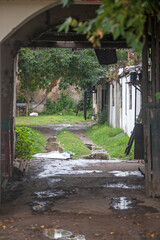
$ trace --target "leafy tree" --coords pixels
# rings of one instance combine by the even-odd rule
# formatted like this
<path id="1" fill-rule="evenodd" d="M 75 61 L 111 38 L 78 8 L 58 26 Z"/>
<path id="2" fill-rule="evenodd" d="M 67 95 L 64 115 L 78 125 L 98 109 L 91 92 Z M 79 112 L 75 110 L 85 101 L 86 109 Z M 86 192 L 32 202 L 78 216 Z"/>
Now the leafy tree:
<path id="1" fill-rule="evenodd" d="M 19 64 L 18 62 L 19 70 L 19 78 L 21 82 L 21 92 L 33 92 L 39 89 L 44 89 L 48 92 L 52 89 L 53 83 L 60 79 L 60 89 L 66 89 L 70 85 L 75 85 L 82 90 L 89 89 L 98 81 L 100 76 L 104 75 L 106 71 L 102 66 L 100 66 L 96 57 L 94 50 L 85 50 L 73 51 L 70 49 L 51 49 L 39 50 L 21 49 L 19 53 Z"/>
<path id="2" fill-rule="evenodd" d="M 144 28 L 147 16 L 148 15 L 152 16 L 156 16 L 160 20 L 160 0 L 117 0 L 119 1 L 111 0 L 103 0 L 100 6 L 97 11 L 97 15 L 93 20 L 83 22 L 79 22 L 75 19 L 70 18 L 72 17 L 67 18 L 65 22 L 60 26 L 59 31 L 65 30 L 66 33 L 71 25 L 78 33 L 86 34 L 89 41 L 93 43 L 93 46 L 100 46 L 100 41 L 105 34 L 112 34 L 114 39 L 121 37 L 126 39 L 127 44 L 135 50 L 138 51 L 142 48 L 145 39 L 144 32 Z M 64 6 L 66 6 L 73 2 L 72 0 L 62 0 Z"/>

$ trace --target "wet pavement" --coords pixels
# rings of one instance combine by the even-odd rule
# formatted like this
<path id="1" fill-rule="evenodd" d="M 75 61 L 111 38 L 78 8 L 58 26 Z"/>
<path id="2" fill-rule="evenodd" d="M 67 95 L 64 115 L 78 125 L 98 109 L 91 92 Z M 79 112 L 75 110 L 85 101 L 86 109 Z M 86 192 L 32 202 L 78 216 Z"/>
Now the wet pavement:
<path id="1" fill-rule="evenodd" d="M 160 240 L 160 199 L 152 199 L 146 197 L 145 188 L 145 180 L 143 175 L 139 169 L 144 170 L 144 163 L 140 161 L 107 160 L 95 159 L 76 159 L 72 160 L 56 159 L 49 159 L 44 157 L 36 160 L 32 161 L 30 169 L 23 180 L 11 183 L 6 192 L 6 198 L 3 207 L 0 222 L 0 239 L 15 240 L 29 240 L 36 239 L 45 240 L 49 239 L 68 240 L 149 240 Z M 48 143 L 48 151 L 52 150 L 52 143 L 57 140 L 54 135 L 56 131 L 62 127 L 66 127 L 66 123 L 64 126 L 60 125 L 56 126 L 56 130 L 52 125 L 46 127 Z M 67 127 L 82 132 L 83 137 L 86 138 L 82 131 L 87 125 L 79 127 L 78 124 L 73 126 L 68 124 Z M 57 144 L 55 151 L 58 151 L 59 147 Z M 90 148 L 94 147 L 88 142 Z M 98 152 L 100 147 L 95 147 Z"/>

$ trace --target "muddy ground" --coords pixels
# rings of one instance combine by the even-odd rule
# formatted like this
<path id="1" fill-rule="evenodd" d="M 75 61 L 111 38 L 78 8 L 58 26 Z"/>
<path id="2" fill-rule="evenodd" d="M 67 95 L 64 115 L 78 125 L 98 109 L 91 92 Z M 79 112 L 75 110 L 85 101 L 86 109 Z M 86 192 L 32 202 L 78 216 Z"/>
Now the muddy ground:
<path id="1" fill-rule="evenodd" d="M 0 239 L 11 240 L 31 240 L 64 239 L 69 240 L 73 239 L 82 240 L 141 240 L 160 239 L 160 199 L 157 198 L 153 199 L 146 197 L 144 185 L 145 180 L 144 177 L 138 169 L 144 170 L 144 163 L 140 161 L 96 160 L 92 159 L 62 160 L 38 159 L 32 162 L 29 170 L 24 177 L 17 180 L 12 180 L 4 193 L 4 197 L 0 217 Z M 56 126 L 52 125 L 38 127 L 45 135 L 48 140 L 47 151 L 56 150 L 60 148 L 56 144 L 55 135 L 57 130 L 64 126 L 60 125 Z M 88 141 L 84 134 L 87 125 L 77 124 L 73 126 L 67 124 L 67 127 L 79 134 Z M 55 234 L 54 229 L 63 229 L 68 231 L 61 237 L 60 233 Z M 50 239 L 47 235 L 50 234 Z"/>

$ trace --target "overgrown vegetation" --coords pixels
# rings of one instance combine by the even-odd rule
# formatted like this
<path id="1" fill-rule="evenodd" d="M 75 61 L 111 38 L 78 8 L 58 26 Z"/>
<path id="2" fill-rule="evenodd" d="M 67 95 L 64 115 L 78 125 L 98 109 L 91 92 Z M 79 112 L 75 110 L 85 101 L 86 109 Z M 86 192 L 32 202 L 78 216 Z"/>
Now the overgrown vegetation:
<path id="1" fill-rule="evenodd" d="M 46 141 L 44 135 L 39 132 L 30 128 L 26 127 L 17 127 L 16 129 L 18 133 L 17 139 L 16 142 L 16 156 L 17 158 L 26 159 L 24 160 L 32 159 L 32 155 L 39 152 L 43 152 L 45 145 Z"/>
<path id="2" fill-rule="evenodd" d="M 119 39 L 117 38 L 121 37 L 126 40 L 127 44 L 135 50 L 141 50 L 146 37 L 144 34 L 144 27 L 148 16 L 157 16 L 157 20 L 160 21 L 160 2 L 157 0 L 137 0 L 139 1 L 131 0 L 120 0 L 116 1 L 110 0 L 103 0 L 100 5 L 97 11 L 97 16 L 93 19 L 89 21 L 79 22 L 71 17 L 67 18 L 65 22 L 60 26 L 59 31 L 63 31 L 68 32 L 71 26 L 78 33 L 85 34 L 94 47 L 96 46 L 100 46 L 100 40 L 107 34 L 112 34 L 114 40 Z M 64 7 L 75 1 L 73 0 L 62 0 Z"/>
<path id="3" fill-rule="evenodd" d="M 72 157 L 75 158 L 81 157 L 81 156 L 90 154 L 91 152 L 83 143 L 76 135 L 67 129 L 62 129 L 64 130 L 59 131 L 57 135 L 57 138 L 60 143 L 60 144 L 64 149 L 66 151 L 70 151 L 74 153 L 76 154 Z"/>
<path id="4" fill-rule="evenodd" d="M 23 117 L 17 117 L 16 120 L 16 126 L 28 126 L 44 124 L 44 125 L 49 124 L 56 124 L 64 122 L 68 122 L 73 123 L 79 121 L 84 121 L 84 116 L 82 115 L 75 116 L 75 112 L 73 116 L 73 112 L 67 112 L 65 115 L 65 113 L 62 115 L 55 114 L 53 115 L 40 115 L 37 117 L 27 117 L 21 116 Z"/>
<path id="5" fill-rule="evenodd" d="M 44 116 L 45 115 L 49 115 L 57 113 L 64 111 L 69 111 L 71 109 L 75 109 L 74 100 L 74 99 L 66 94 L 67 93 L 61 92 L 60 96 L 57 101 L 58 102 L 52 102 L 52 100 L 48 98 L 47 97 L 46 104 L 46 110 L 43 111 Z"/>
<path id="6" fill-rule="evenodd" d="M 99 79 L 99 77 L 104 75 L 106 72 L 105 68 L 101 66 L 98 62 L 96 55 L 93 49 L 88 49 L 77 51 L 72 51 L 72 49 L 45 49 L 41 50 L 21 49 L 19 53 L 18 68 L 19 66 L 18 77 L 19 75 L 20 84 L 19 88 L 20 92 L 25 94 L 29 92 L 34 92 L 40 89 L 46 90 L 46 93 L 50 92 L 54 86 L 54 85 L 60 78 L 60 89 L 67 89 L 71 85 L 75 85 L 82 90 L 91 89 L 93 85 L 95 85 Z"/>
<path id="7" fill-rule="evenodd" d="M 133 159 L 133 146 L 130 153 L 128 156 L 125 156 L 124 150 L 125 152 L 125 146 L 127 145 L 129 138 L 127 134 L 125 134 L 123 130 L 119 128 L 114 128 L 109 126 L 105 124 L 106 125 L 95 125 L 89 128 L 86 133 L 93 141 L 96 144 L 103 147 L 104 149 L 108 151 L 109 154 L 112 159 L 116 158 L 121 159 Z"/>
<path id="8" fill-rule="evenodd" d="M 104 110 L 100 113 L 98 113 L 98 123 L 97 121 L 98 125 L 102 125 L 107 122 L 107 111 Z"/>

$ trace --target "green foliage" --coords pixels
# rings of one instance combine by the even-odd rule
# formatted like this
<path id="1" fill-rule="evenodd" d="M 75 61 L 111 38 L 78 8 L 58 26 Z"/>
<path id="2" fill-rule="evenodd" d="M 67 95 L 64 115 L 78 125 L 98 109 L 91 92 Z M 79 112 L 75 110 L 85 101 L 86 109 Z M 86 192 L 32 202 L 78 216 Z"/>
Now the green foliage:
<path id="1" fill-rule="evenodd" d="M 32 155 L 36 153 L 41 152 L 44 150 L 45 144 L 45 137 L 39 132 L 30 128 L 26 127 L 17 127 L 16 129 L 18 133 L 17 139 L 16 142 L 16 156 L 17 158 L 21 158 L 26 160 L 28 159 L 32 159 Z"/>
<path id="2" fill-rule="evenodd" d="M 111 158 L 126 159 L 133 159 L 133 146 L 130 153 L 128 156 L 125 156 L 125 152 L 124 154 L 126 144 L 128 143 L 129 138 L 127 134 L 125 134 L 123 130 L 119 128 L 114 128 L 105 124 L 103 125 L 95 125 L 89 128 L 86 133 L 93 141 L 95 143 L 98 145 L 103 147 L 104 149 L 108 151 Z"/>
<path id="3" fill-rule="evenodd" d="M 90 154 L 91 152 L 83 143 L 76 135 L 67 129 L 62 129 L 64 130 L 59 131 L 57 135 L 57 138 L 61 145 L 64 149 L 66 151 L 70 151 L 74 153 L 76 154 L 72 157 L 76 158 L 81 157 L 81 156 Z"/>
<path id="4" fill-rule="evenodd" d="M 27 101 L 26 97 L 23 95 L 17 95 L 16 100 L 17 103 L 26 103 Z"/>
<path id="5" fill-rule="evenodd" d="M 41 113 L 44 115 L 51 115 L 56 113 L 57 111 L 56 107 L 56 103 L 55 102 L 51 102 L 53 101 L 49 98 L 47 98 L 46 101 L 46 109 Z"/>
<path id="6" fill-rule="evenodd" d="M 57 110 L 60 111 L 65 110 L 63 109 L 67 110 L 72 109 L 74 105 L 74 99 L 65 93 L 63 92 L 61 92 L 60 96 L 57 102 Z"/>
<path id="7" fill-rule="evenodd" d="M 58 102 L 52 102 L 52 100 L 48 98 L 47 97 L 46 104 L 46 110 L 43 111 L 43 114 L 49 115 L 61 112 L 65 110 L 65 111 L 68 110 L 72 109 L 74 105 L 74 99 L 67 95 L 66 93 L 62 92 L 61 92 L 60 96 L 57 101 Z"/>
<path id="8" fill-rule="evenodd" d="M 60 31 L 64 30 L 67 32 L 70 25 L 74 28 L 77 33 L 86 34 L 89 41 L 93 43 L 93 46 L 100 46 L 100 39 L 102 39 L 105 34 L 112 34 L 115 41 L 120 37 L 124 38 L 129 46 L 138 51 L 142 48 L 143 43 L 145 39 L 144 32 L 144 27 L 146 20 L 146 15 L 152 15 L 150 16 L 156 15 L 160 21 L 160 1 L 156 0 L 120 0 L 116 1 L 110 0 L 103 0 L 97 12 L 97 16 L 92 20 L 83 22 L 79 22 L 75 19 L 69 18 L 60 26 Z M 70 2 L 70 0 L 62 0 L 64 5 L 68 5 Z"/>
<path id="9" fill-rule="evenodd" d="M 107 111 L 104 110 L 100 113 L 98 113 L 98 122 L 96 122 L 100 125 L 103 125 L 106 121 L 107 123 Z"/>
<path id="10" fill-rule="evenodd" d="M 160 99 L 160 92 L 157 92 L 156 94 L 156 98 L 157 100 Z"/>
<path id="11" fill-rule="evenodd" d="M 45 89 L 48 93 L 51 89 L 51 84 L 55 82 L 60 78 L 60 89 L 67 89 L 71 85 L 75 85 L 79 88 L 83 90 L 87 89 L 91 89 L 94 84 L 98 81 L 100 76 L 104 75 L 106 71 L 103 67 L 99 65 L 97 58 L 93 49 L 74 51 L 70 49 L 47 49 L 39 50 L 21 49 L 19 53 L 19 59 L 18 63 L 19 71 L 19 77 L 21 84 L 21 92 L 33 92 L 39 89 Z"/>
<path id="12" fill-rule="evenodd" d="M 117 58 L 117 60 L 121 62 L 126 61 L 128 61 L 128 50 L 116 50 Z"/>

